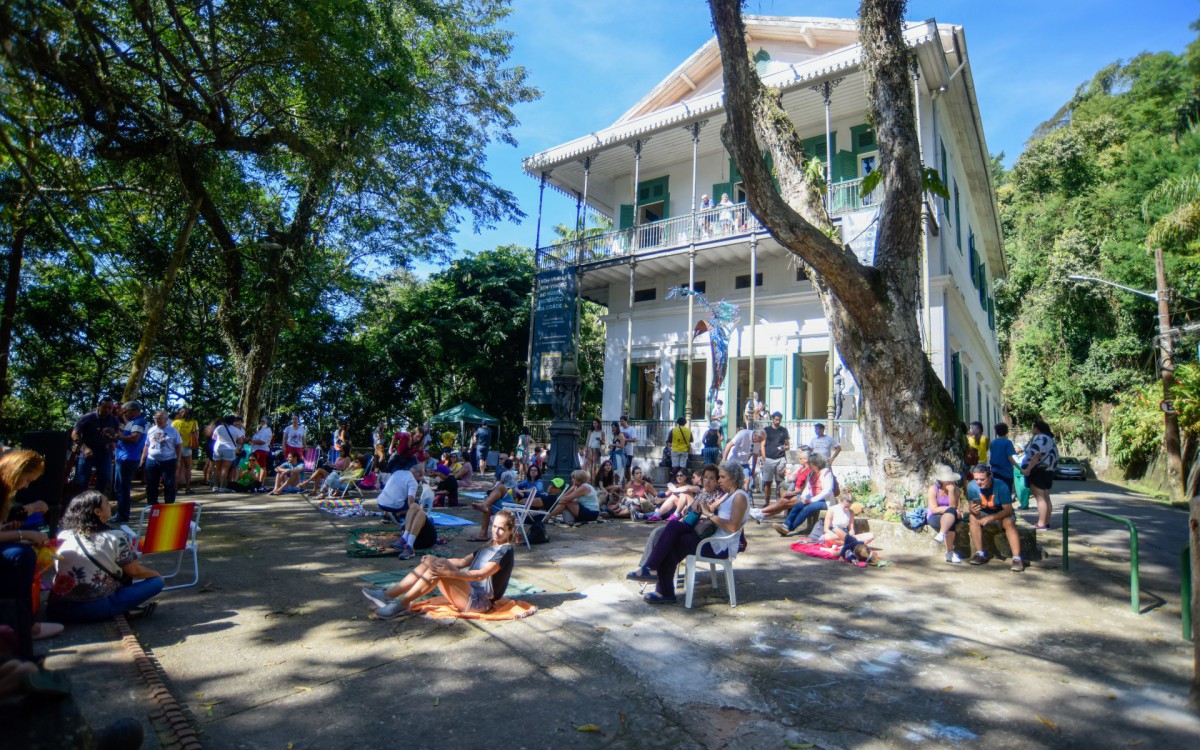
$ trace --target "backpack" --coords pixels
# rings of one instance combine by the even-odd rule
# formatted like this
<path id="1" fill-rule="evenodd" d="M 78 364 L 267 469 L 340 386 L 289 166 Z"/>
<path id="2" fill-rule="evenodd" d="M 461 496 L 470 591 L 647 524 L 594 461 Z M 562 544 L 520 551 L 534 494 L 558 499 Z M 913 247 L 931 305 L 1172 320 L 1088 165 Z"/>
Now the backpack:
<path id="1" fill-rule="evenodd" d="M 927 518 L 926 509 L 924 505 L 919 504 L 911 508 L 908 508 L 902 511 L 900 520 L 903 526 L 913 531 L 919 531 L 927 525 Z"/>
<path id="2" fill-rule="evenodd" d="M 547 543 L 549 541 L 544 521 L 540 519 L 527 518 L 525 524 L 524 532 L 529 543 L 534 545 Z"/>

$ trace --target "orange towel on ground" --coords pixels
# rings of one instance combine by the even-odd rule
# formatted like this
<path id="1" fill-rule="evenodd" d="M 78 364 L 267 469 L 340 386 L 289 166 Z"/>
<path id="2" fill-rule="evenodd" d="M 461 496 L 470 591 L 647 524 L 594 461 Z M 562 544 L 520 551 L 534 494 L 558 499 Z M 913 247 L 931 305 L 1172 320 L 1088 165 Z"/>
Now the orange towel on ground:
<path id="1" fill-rule="evenodd" d="M 537 606 L 503 597 L 495 603 L 491 611 L 484 613 L 463 613 L 456 609 L 446 597 L 438 596 L 412 603 L 411 607 L 414 611 L 424 613 L 426 617 L 437 619 L 457 619 L 455 618 L 493 621 L 516 620 L 535 614 L 538 610 Z"/>

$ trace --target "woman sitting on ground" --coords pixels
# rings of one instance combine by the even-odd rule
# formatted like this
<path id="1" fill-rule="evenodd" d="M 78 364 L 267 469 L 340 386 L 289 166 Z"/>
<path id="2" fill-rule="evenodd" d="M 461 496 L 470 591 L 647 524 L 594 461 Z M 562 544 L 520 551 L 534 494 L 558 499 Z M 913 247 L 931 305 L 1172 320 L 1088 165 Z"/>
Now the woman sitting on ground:
<path id="1" fill-rule="evenodd" d="M 609 508 L 610 514 L 614 517 L 630 517 L 643 519 L 648 517 L 642 513 L 648 514 L 654 511 L 656 507 L 657 492 L 651 482 L 645 480 L 642 468 L 634 467 L 631 472 L 631 478 L 625 487 L 624 496 L 615 508 L 610 504 Z"/>
<path id="2" fill-rule="evenodd" d="M 129 537 L 123 532 L 109 528 L 107 521 L 113 516 L 109 501 L 101 492 L 85 491 L 71 500 L 60 522 L 58 572 L 49 598 L 48 613 L 66 622 L 98 622 L 127 612 L 134 616 L 149 616 L 157 605 L 151 599 L 162 591 L 164 583 L 160 574 L 136 561 L 138 556 Z"/>
<path id="3" fill-rule="evenodd" d="M 612 459 L 604 459 L 600 464 L 595 473 L 592 484 L 597 490 L 601 499 L 601 505 L 605 507 L 606 513 L 610 504 L 619 500 L 623 492 L 621 477 L 615 472 Z"/>
<path id="4" fill-rule="evenodd" d="M 718 486 L 719 474 L 718 466 L 714 464 L 706 464 L 699 473 L 700 491 L 688 505 L 681 510 L 681 519 L 685 523 L 694 526 L 701 514 L 708 512 L 726 495 Z M 654 528 L 648 537 L 638 569 L 628 574 L 627 579 L 652 581 L 656 578 L 646 564 L 663 532 L 669 527 L 669 523 Z"/>
<path id="5" fill-rule="evenodd" d="M 682 516 L 682 511 L 689 506 L 694 498 L 701 490 L 700 481 L 692 481 L 689 477 L 687 470 L 683 468 L 677 468 L 665 491 L 660 494 L 661 504 L 650 514 L 638 520 L 644 520 L 648 523 L 656 523 L 663 520 L 676 520 Z M 640 514 L 635 514 L 635 519 Z"/>
<path id="6" fill-rule="evenodd" d="M 405 515 L 403 531 L 399 540 L 389 545 L 399 552 L 398 558 L 404 561 L 413 557 L 416 549 L 428 550 L 434 548 L 437 543 L 437 534 L 434 524 L 428 521 L 423 502 L 410 502 Z M 422 494 L 429 488 L 423 486 Z"/>
<path id="7" fill-rule="evenodd" d="M 596 520 L 599 516 L 599 498 L 596 490 L 588 481 L 587 472 L 582 469 L 577 469 L 571 473 L 572 486 L 561 493 L 556 501 L 547 512 L 546 517 L 570 514 L 566 521 L 585 524 Z"/>
<path id="8" fill-rule="evenodd" d="M 286 461 L 275 467 L 275 486 L 270 494 L 278 495 L 290 488 L 298 492 L 298 486 L 301 480 L 304 469 L 304 465 L 298 454 L 294 452 L 288 452 Z"/>
<path id="9" fill-rule="evenodd" d="M 822 536 L 822 543 L 827 546 L 840 547 L 844 544 L 847 536 L 853 536 L 859 543 L 868 544 L 873 540 L 873 533 L 855 533 L 855 511 L 852 494 L 847 491 L 842 493 L 839 503 L 833 505 L 825 515 L 824 532 Z"/>
<path id="10" fill-rule="evenodd" d="M 15 495 L 40 477 L 44 470 L 44 459 L 40 454 L 30 450 L 14 450 L 0 457 L 0 600 L 12 600 L 21 604 L 26 615 L 32 611 L 31 593 L 37 566 L 37 548 L 48 543 L 48 535 L 36 530 L 27 530 L 20 528 L 27 515 L 48 510 L 47 504 L 41 501 L 26 505 L 14 505 Z M 32 633 L 33 638 L 47 638 L 61 633 L 64 628 L 60 623 L 42 622 L 33 624 Z"/>
<path id="11" fill-rule="evenodd" d="M 675 583 L 677 567 L 687 556 L 697 553 L 697 547 L 705 538 L 739 531 L 743 526 L 751 499 L 743 488 L 745 477 L 740 463 L 728 460 L 719 465 L 718 486 L 725 495 L 698 515 L 695 526 L 688 524 L 686 519 L 668 523 L 645 564 L 645 568 L 656 572 L 656 591 L 644 595 L 644 602 L 655 604 L 676 602 Z M 734 534 L 728 538 L 707 542 L 703 551 L 706 557 L 727 558 L 730 551 L 740 544 L 740 535 Z"/>
<path id="12" fill-rule="evenodd" d="M 360 480 L 365 475 L 365 459 L 360 456 L 356 456 L 351 459 L 347 468 L 341 471 L 336 470 L 329 473 L 323 481 L 316 499 L 322 499 L 344 491 L 350 487 L 350 480 Z"/>
<path id="13" fill-rule="evenodd" d="M 760 523 L 767 518 L 792 509 L 800 500 L 808 486 L 810 477 L 813 472 L 808 460 L 812 450 L 807 446 L 801 446 L 798 451 L 798 467 L 794 477 L 792 489 L 782 489 L 782 483 L 778 500 L 760 509 L 753 508 L 749 511 L 750 515 L 756 522 Z"/>
<path id="14" fill-rule="evenodd" d="M 819 454 L 813 453 L 808 458 L 808 463 L 811 470 L 808 480 L 808 486 L 801 494 L 798 501 L 790 511 L 784 524 L 775 523 L 771 526 L 782 536 L 788 536 L 805 524 L 802 533 L 807 535 L 811 533 L 816 524 L 820 511 L 827 510 L 837 491 L 836 478 L 827 466 L 825 458 Z"/>
<path id="15" fill-rule="evenodd" d="M 365 597 L 379 607 L 374 613 L 381 619 L 389 619 L 412 613 L 410 607 L 413 602 L 436 588 L 447 598 L 455 609 L 465 613 L 485 613 L 491 610 L 495 601 L 504 596 L 515 561 L 515 553 L 512 545 L 515 523 L 514 513 L 502 509 L 491 520 L 491 544 L 463 558 L 445 559 L 427 555 L 418 566 L 400 582 L 387 589 L 366 588 L 362 590 Z"/>
<path id="16" fill-rule="evenodd" d="M 961 517 L 960 504 L 961 500 L 960 475 L 945 466 L 939 466 L 934 475 L 932 483 L 928 490 L 926 516 L 928 525 L 937 531 L 933 541 L 945 543 L 946 553 L 945 558 L 948 563 L 959 564 L 962 560 L 955 550 L 955 527 Z"/>

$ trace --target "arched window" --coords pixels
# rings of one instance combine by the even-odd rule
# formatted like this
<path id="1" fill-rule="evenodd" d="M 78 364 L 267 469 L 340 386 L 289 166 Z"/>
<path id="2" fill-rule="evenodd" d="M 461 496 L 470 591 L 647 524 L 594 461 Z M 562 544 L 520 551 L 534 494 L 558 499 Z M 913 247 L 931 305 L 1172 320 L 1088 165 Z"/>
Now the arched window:
<path id="1" fill-rule="evenodd" d="M 770 54 L 764 49 L 760 47 L 759 51 L 755 54 L 753 59 L 755 63 L 757 74 L 760 76 L 764 75 L 767 71 L 768 65 L 771 59 Z"/>

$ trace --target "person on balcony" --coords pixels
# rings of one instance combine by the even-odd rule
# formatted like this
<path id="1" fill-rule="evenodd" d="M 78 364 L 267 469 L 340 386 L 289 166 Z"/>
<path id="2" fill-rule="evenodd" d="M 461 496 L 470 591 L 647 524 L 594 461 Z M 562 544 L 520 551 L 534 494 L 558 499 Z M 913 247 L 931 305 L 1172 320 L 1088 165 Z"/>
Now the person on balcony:
<path id="1" fill-rule="evenodd" d="M 733 213 L 734 206 L 727 193 L 723 193 L 720 200 L 718 218 L 722 234 L 728 235 L 732 233 L 734 220 Z"/>
<path id="2" fill-rule="evenodd" d="M 701 196 L 699 211 L 704 214 L 701 224 L 702 237 L 706 239 L 710 238 L 712 233 L 711 224 L 712 226 L 712 218 L 711 214 L 705 213 L 713 207 L 711 199 L 707 194 Z"/>

